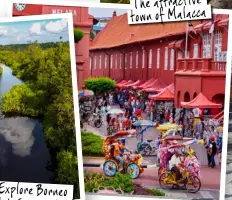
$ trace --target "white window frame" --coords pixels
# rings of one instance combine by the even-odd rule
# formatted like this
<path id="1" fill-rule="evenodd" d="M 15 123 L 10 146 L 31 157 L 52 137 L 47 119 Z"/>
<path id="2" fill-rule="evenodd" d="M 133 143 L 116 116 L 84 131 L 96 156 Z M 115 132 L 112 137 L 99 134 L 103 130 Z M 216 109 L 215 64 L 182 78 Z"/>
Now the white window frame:
<path id="1" fill-rule="evenodd" d="M 92 57 L 89 57 L 89 68 L 91 71 L 92 67 Z"/>
<path id="2" fill-rule="evenodd" d="M 143 48 L 142 61 L 142 68 L 145 68 L 145 50 Z"/>
<path id="3" fill-rule="evenodd" d="M 198 53 L 199 55 L 198 51 L 199 53 L 199 45 L 198 44 L 194 44 L 193 54 L 193 58 L 197 58 L 199 57 Z"/>
<path id="4" fill-rule="evenodd" d="M 117 69 L 117 62 L 118 58 L 116 53 L 115 57 L 116 61 L 115 59 L 115 69 Z"/>
<path id="5" fill-rule="evenodd" d="M 113 55 L 111 55 L 110 67 L 112 70 L 113 66 Z"/>
<path id="6" fill-rule="evenodd" d="M 107 67 L 107 56 L 105 54 L 105 70 Z"/>
<path id="7" fill-rule="evenodd" d="M 127 54 L 125 54 L 124 65 L 125 63 L 125 69 L 127 69 L 128 62 L 127 59 Z"/>
<path id="8" fill-rule="evenodd" d="M 150 49 L 149 52 L 149 68 L 152 68 L 152 49 Z"/>
<path id="9" fill-rule="evenodd" d="M 164 56 L 164 70 L 168 70 L 168 55 L 169 51 L 168 53 L 168 47 L 165 47 L 164 51 L 165 49 Z"/>
<path id="10" fill-rule="evenodd" d="M 132 69 L 132 57 L 133 53 L 131 51 L 130 56 L 130 69 Z"/>
<path id="11" fill-rule="evenodd" d="M 138 67 L 138 60 L 139 58 L 138 59 L 139 55 L 138 57 L 139 52 L 137 50 L 136 52 L 136 70 Z"/>
<path id="12" fill-rule="evenodd" d="M 212 43 L 211 39 L 211 35 L 207 32 L 206 32 L 204 33 L 203 34 L 203 58 L 211 58 L 212 54 L 211 51 L 212 53 L 212 49 L 211 45 L 212 47 L 211 43 Z"/>
<path id="13" fill-rule="evenodd" d="M 224 54 L 222 52 L 222 32 L 218 30 L 215 32 L 214 39 L 215 43 L 214 44 L 214 61 L 223 61 L 224 59 Z"/>
<path id="14" fill-rule="evenodd" d="M 170 54 L 170 70 L 174 70 L 175 56 L 175 50 L 173 49 L 171 49 Z"/>
<path id="15" fill-rule="evenodd" d="M 97 56 L 94 56 L 94 69 L 96 69 L 97 61 Z"/>
<path id="16" fill-rule="evenodd" d="M 122 54 L 120 54 L 120 69 L 122 69 Z"/>
<path id="17" fill-rule="evenodd" d="M 99 69 L 101 69 L 102 61 L 102 55 L 100 55 L 99 65 Z"/>
<path id="18" fill-rule="evenodd" d="M 160 48 L 157 48 L 157 59 L 156 68 L 159 69 L 160 67 Z"/>

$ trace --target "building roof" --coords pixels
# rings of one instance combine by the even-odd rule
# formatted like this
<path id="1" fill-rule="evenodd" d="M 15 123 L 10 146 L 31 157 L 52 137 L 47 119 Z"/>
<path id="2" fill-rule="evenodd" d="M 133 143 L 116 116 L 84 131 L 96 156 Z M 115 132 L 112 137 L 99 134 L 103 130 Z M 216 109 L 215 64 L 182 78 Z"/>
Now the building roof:
<path id="1" fill-rule="evenodd" d="M 147 24 L 133 25 L 128 25 L 127 13 L 119 16 L 114 15 L 104 28 L 93 41 L 92 46 L 90 46 L 90 50 L 93 50 L 111 48 L 121 46 L 128 44 L 147 41 L 177 35 L 182 35 L 186 33 L 186 29 L 187 23 L 185 22 L 178 22 L 162 23 L 164 24 L 158 23 Z M 188 30 L 194 29 L 199 26 L 203 26 L 208 23 L 210 28 L 212 21 L 210 20 L 203 20 L 201 21 L 193 21 L 190 23 L 194 26 Z M 228 15 L 216 14 L 214 16 L 214 20 L 220 22 L 222 21 L 228 24 Z"/>
<path id="2" fill-rule="evenodd" d="M 119 16 L 115 16 L 111 18 L 111 19 L 104 28 L 93 41 L 93 45 L 92 45 L 89 50 L 110 48 L 132 43 L 146 41 L 176 35 L 185 34 L 186 30 L 186 22 L 180 22 L 162 23 L 164 24 L 158 23 L 149 24 L 133 25 L 128 25 L 127 13 Z M 202 23 L 199 21 L 195 21 L 191 24 L 196 25 Z"/>

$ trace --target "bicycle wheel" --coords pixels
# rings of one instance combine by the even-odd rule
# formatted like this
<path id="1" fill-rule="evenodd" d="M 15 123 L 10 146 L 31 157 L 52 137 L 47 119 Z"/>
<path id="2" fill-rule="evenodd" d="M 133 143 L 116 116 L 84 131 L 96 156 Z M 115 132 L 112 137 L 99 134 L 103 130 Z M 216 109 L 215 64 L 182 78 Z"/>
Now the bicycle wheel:
<path id="1" fill-rule="evenodd" d="M 134 163 L 131 163 L 127 166 L 126 171 L 126 172 L 130 175 L 131 179 L 135 179 L 139 177 L 140 175 L 140 169 L 138 165 Z"/>
<path id="2" fill-rule="evenodd" d="M 143 155 L 149 156 L 151 154 L 152 150 L 152 148 L 150 144 L 143 144 L 145 145 L 141 145 L 142 151 L 144 154 L 140 153 Z"/>
<path id="3" fill-rule="evenodd" d="M 118 170 L 118 167 L 116 162 L 112 160 L 109 160 L 105 162 L 103 166 L 103 169 L 105 176 L 110 177 L 116 176 L 115 175 Z"/>
<path id="4" fill-rule="evenodd" d="M 173 188 L 174 177 L 173 177 L 171 173 L 167 172 L 165 172 L 161 174 L 159 178 L 159 182 L 160 186 L 162 189 L 166 189 L 169 190 Z"/>
<path id="5" fill-rule="evenodd" d="M 191 175 L 187 178 L 187 180 L 185 184 L 186 190 L 191 193 L 195 193 L 199 191 L 201 187 L 201 182 L 200 180 L 197 176 Z"/>
<path id="6" fill-rule="evenodd" d="M 165 168 L 160 166 L 158 170 L 158 177 L 162 176 L 160 175 L 163 174 Z"/>
<path id="7" fill-rule="evenodd" d="M 100 128 L 102 125 L 102 121 L 99 119 L 95 121 L 94 124 L 96 128 Z"/>

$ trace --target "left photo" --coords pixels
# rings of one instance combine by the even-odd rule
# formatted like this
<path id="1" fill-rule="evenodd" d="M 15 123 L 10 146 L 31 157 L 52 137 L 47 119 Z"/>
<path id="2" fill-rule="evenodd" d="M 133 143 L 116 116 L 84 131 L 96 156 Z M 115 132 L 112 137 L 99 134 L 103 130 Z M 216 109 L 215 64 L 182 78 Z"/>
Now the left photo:
<path id="1" fill-rule="evenodd" d="M 72 68 L 77 66 L 72 66 L 73 60 L 71 47 L 74 46 L 73 37 L 77 40 L 81 38 L 80 33 L 78 37 L 73 32 L 72 17 L 70 14 L 61 14 L 57 15 L 46 15 L 42 16 L 11 18 L 6 21 L 0 23 L 0 101 L 1 105 L 0 110 L 0 180 L 3 181 L 60 184 L 74 185 L 74 199 L 80 199 L 79 185 L 75 124 L 73 96 Z"/>

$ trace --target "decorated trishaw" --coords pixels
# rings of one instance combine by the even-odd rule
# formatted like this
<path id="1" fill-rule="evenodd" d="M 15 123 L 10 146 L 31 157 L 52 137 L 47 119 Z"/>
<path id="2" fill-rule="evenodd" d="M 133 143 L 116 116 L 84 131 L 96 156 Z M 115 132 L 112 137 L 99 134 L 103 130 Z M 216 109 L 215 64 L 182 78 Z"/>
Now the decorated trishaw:
<path id="1" fill-rule="evenodd" d="M 166 189 L 170 189 L 176 186 L 178 186 L 186 190 L 191 193 L 195 193 L 199 191 L 201 187 L 200 174 L 200 164 L 196 156 L 195 152 L 189 145 L 196 141 L 189 138 L 184 138 L 180 136 L 167 136 L 164 140 L 163 146 L 160 147 L 158 151 L 162 154 L 161 157 L 160 167 L 158 171 L 159 181 L 161 188 Z M 169 165 L 169 161 L 170 161 L 175 151 L 180 152 L 181 156 L 180 155 L 181 164 L 177 166 L 181 174 L 181 178 L 178 180 L 175 178 L 177 177 L 176 173 L 171 170 Z"/>
<path id="2" fill-rule="evenodd" d="M 103 166 L 103 170 L 105 175 L 109 177 L 113 177 L 119 170 L 119 162 L 114 156 L 114 150 L 113 150 L 115 142 L 120 138 L 121 140 L 125 142 L 125 139 L 121 137 L 129 137 L 135 135 L 136 130 L 131 129 L 133 130 L 124 131 L 120 131 L 116 133 L 113 135 L 109 136 L 104 140 L 103 145 L 103 150 L 105 157 L 105 162 Z M 140 175 L 144 170 L 142 166 L 141 167 L 142 161 L 142 156 L 143 155 L 125 151 L 123 153 L 122 151 L 123 161 L 123 168 L 122 173 L 129 173 L 131 178 L 134 179 L 138 178 Z"/>

